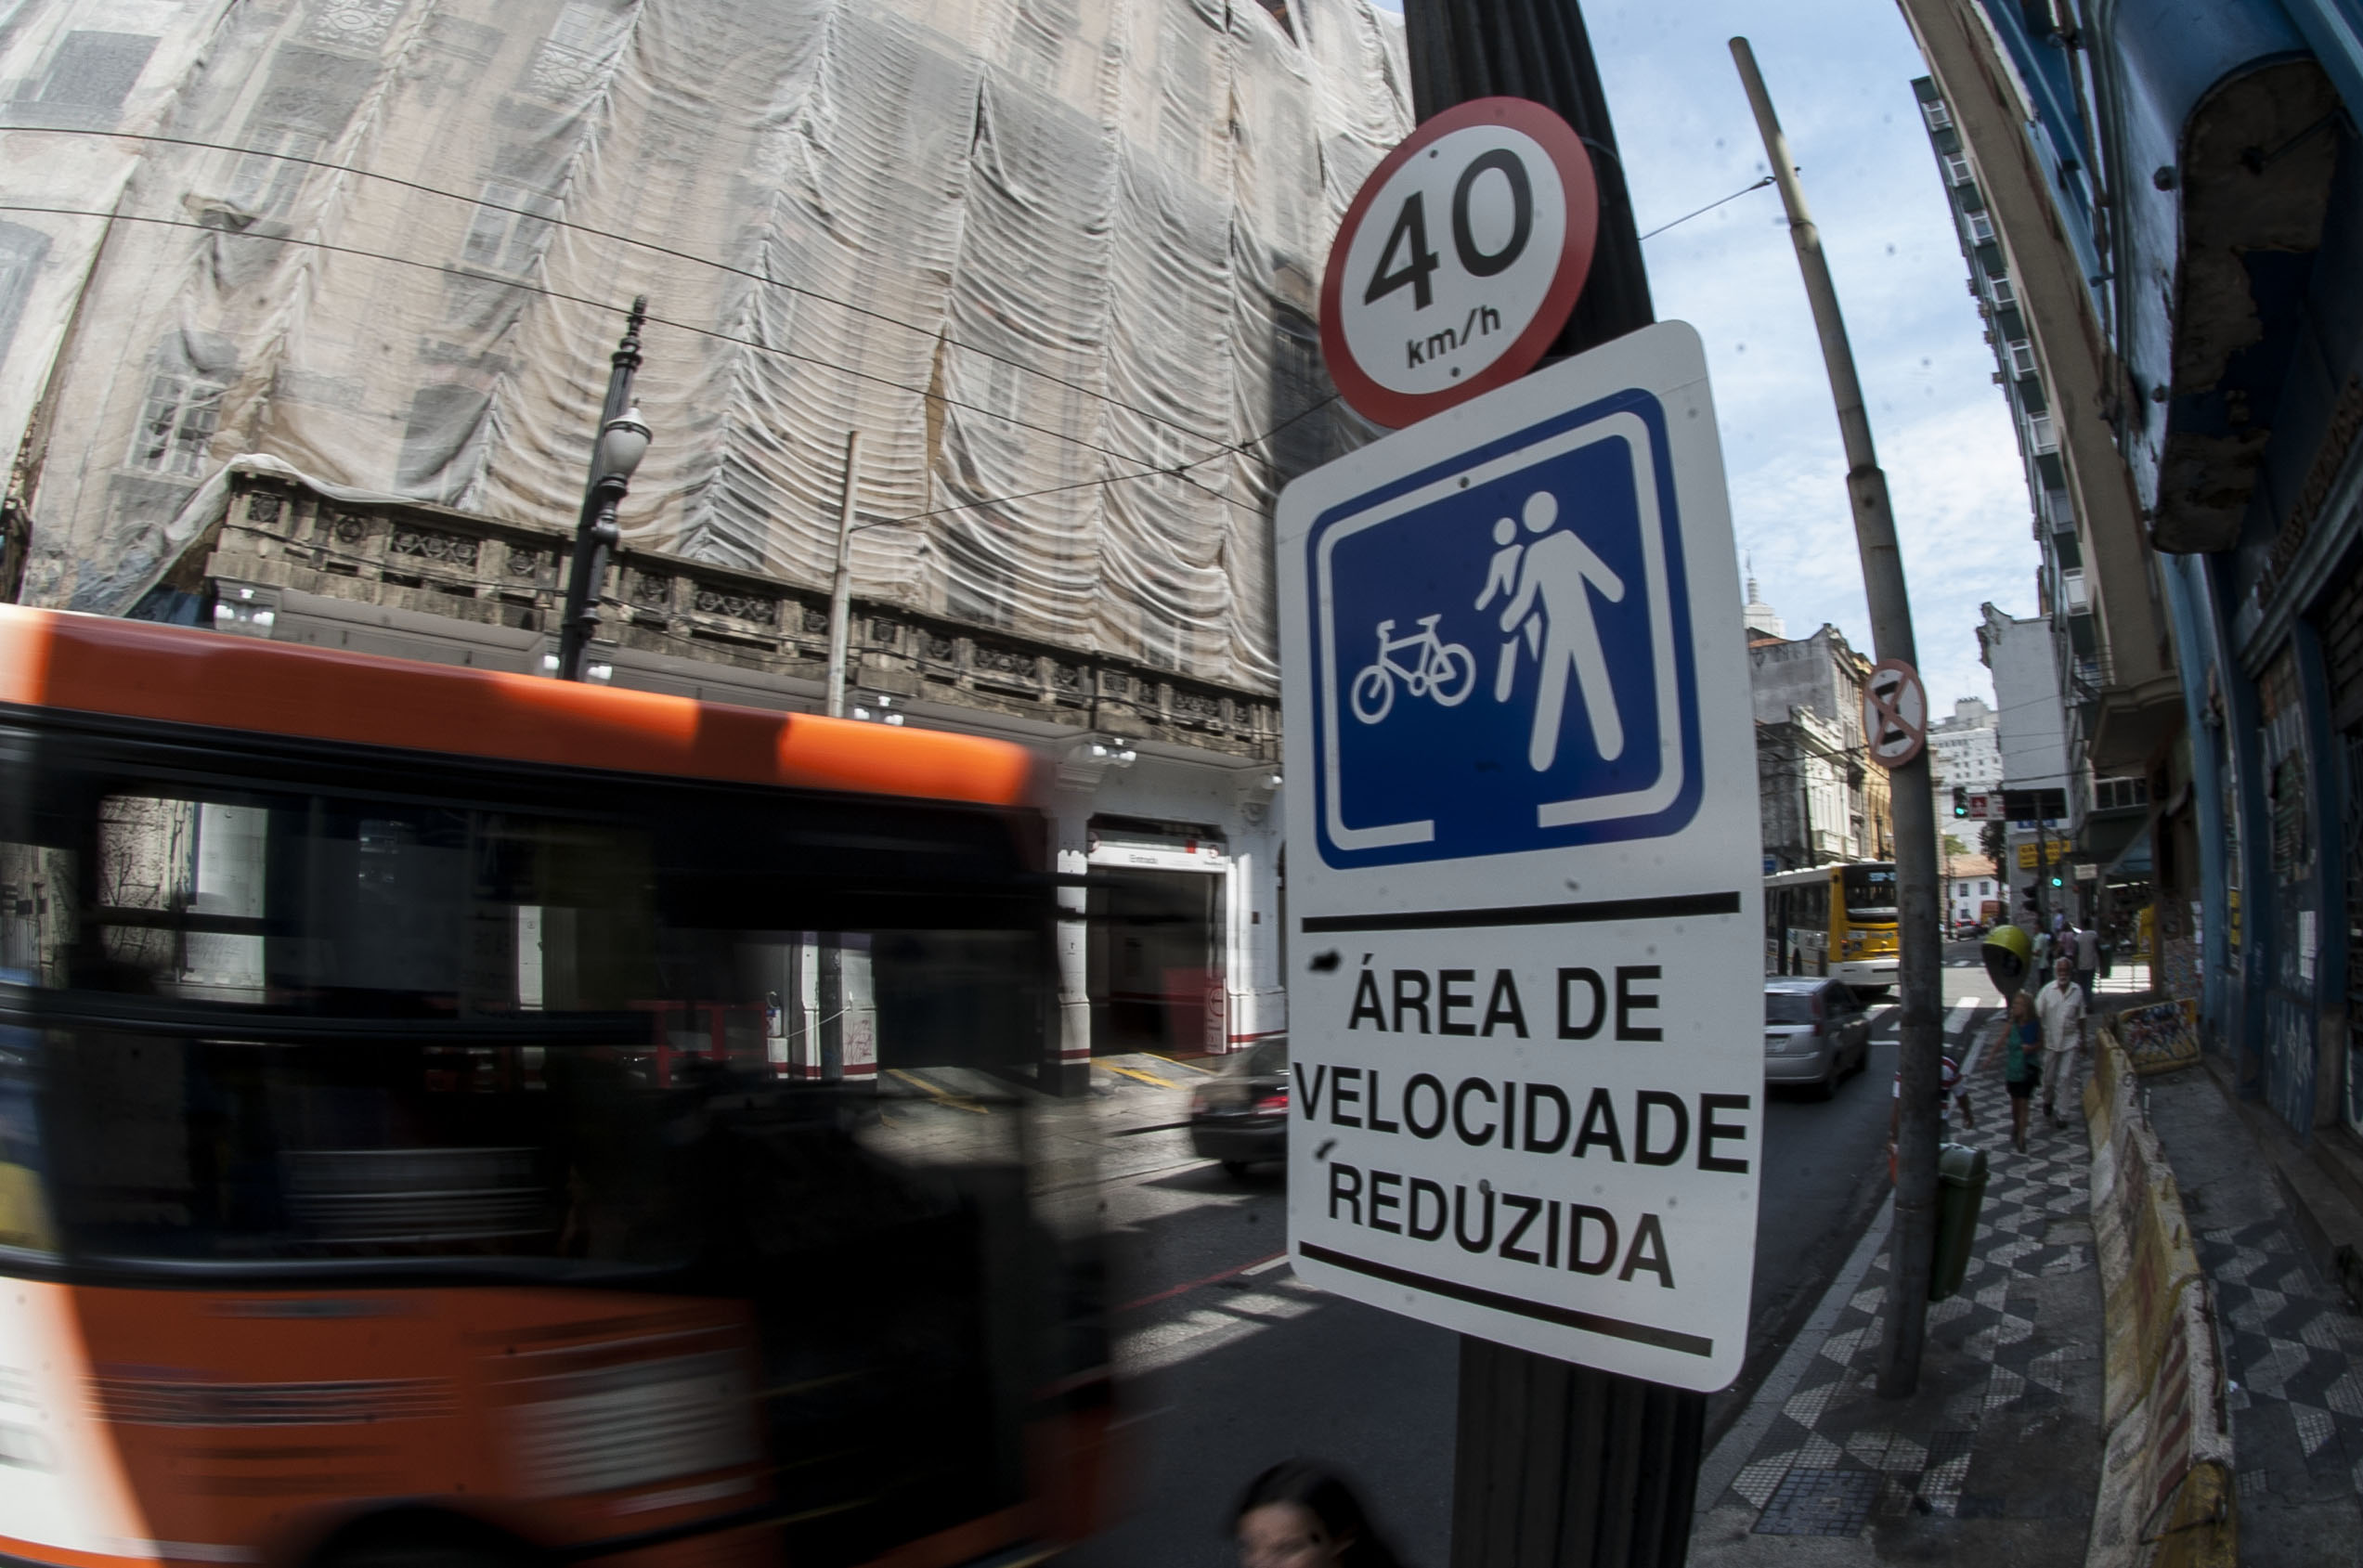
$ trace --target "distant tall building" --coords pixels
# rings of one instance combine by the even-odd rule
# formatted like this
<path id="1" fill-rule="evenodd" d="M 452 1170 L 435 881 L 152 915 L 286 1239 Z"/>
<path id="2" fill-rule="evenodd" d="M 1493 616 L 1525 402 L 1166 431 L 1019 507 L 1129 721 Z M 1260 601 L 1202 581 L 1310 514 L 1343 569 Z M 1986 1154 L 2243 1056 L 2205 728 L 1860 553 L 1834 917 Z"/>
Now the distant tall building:
<path id="1" fill-rule="evenodd" d="M 2045 617 L 2013 617 L 1987 603 L 1978 630 L 1981 659 L 1992 672 L 1997 704 L 1996 734 L 2003 788 L 2009 790 L 2064 790 L 2068 778 L 2068 737 L 2051 626 Z M 2051 819 L 2039 828 L 2034 818 L 2011 822 L 2007 836 L 2007 853 L 2000 874 L 2013 891 L 2010 909 L 2017 916 L 2031 901 L 2046 913 L 2063 907 L 2040 875 L 2044 854 L 2065 857 L 2071 844 L 2064 819 Z"/>
<path id="2" fill-rule="evenodd" d="M 1785 640 L 1785 622 L 1776 611 L 1761 598 L 1757 578 L 1753 572 L 1751 560 L 1746 579 L 1747 600 L 1744 609 L 1744 624 L 1751 642 L 1759 638 Z"/>

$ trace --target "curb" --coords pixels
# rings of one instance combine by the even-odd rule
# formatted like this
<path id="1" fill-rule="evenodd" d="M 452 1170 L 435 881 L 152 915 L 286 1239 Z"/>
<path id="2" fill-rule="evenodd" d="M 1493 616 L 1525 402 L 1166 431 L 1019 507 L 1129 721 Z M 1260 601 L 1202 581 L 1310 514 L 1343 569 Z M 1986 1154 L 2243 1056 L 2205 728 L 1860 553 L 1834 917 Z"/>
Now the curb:
<path id="1" fill-rule="evenodd" d="M 2132 1062 L 2111 1018 L 2097 1030 L 2093 1071 L 2083 1095 L 2093 1145 L 2091 1210 L 2102 1276 L 2107 1321 L 2103 1419 L 2106 1445 L 2086 1568 L 2233 1568 L 2238 1561 L 2237 1491 L 2214 1290 L 2197 1257 L 2175 1181 L 2139 1103 Z"/>

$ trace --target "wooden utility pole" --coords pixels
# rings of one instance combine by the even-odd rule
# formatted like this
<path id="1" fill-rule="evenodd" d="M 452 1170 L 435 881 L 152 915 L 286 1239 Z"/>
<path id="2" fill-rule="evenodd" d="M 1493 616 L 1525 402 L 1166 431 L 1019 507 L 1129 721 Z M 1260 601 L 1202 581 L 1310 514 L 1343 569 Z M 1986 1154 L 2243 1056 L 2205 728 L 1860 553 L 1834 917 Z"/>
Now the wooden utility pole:
<path id="1" fill-rule="evenodd" d="M 1876 1385 L 1882 1398 L 1907 1398 L 1917 1386 L 1933 1253 L 1941 1048 L 1941 953 L 1937 929 L 1937 839 L 1928 752 L 1924 745 L 1911 761 L 1891 771 L 1899 927 L 1901 1095 L 1894 1221 L 1890 1240 L 1891 1275 Z M 1849 471 L 1848 481 L 1876 657 L 1917 666 L 1905 578 L 1885 477 L 1876 461 L 1867 414 L 1832 278 L 1783 132 L 1747 41 L 1736 36 L 1729 41 L 1784 201 L 1834 395 Z"/>

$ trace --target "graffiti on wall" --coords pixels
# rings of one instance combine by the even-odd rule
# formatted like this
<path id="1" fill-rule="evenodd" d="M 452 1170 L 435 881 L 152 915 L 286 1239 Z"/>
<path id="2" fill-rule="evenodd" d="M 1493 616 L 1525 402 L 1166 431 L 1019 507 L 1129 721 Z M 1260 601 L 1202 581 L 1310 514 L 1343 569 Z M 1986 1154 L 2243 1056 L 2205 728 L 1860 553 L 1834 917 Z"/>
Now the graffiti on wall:
<path id="1" fill-rule="evenodd" d="M 2266 1101 L 2290 1128 L 2303 1132 L 2312 1126 L 2316 1096 L 2316 1023 L 2313 1012 L 2284 992 L 2273 991 L 2266 998 L 2264 1082 Z"/>
<path id="2" fill-rule="evenodd" d="M 2197 1063 L 2200 1054 L 2196 1026 L 2197 1005 L 2193 1000 L 2176 999 L 2126 1010 L 2114 1016 L 2108 1023 L 2136 1074 L 2155 1074 Z"/>

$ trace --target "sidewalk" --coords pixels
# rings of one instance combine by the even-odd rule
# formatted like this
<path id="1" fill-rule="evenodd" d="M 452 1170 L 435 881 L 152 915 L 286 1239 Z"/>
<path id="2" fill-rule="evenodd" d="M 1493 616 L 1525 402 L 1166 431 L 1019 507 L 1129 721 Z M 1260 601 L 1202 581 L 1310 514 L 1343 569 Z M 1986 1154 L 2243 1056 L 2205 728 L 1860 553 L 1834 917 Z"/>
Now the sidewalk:
<path id="1" fill-rule="evenodd" d="M 2246 1568 L 2288 1568 L 2355 1562 L 2363 1555 L 2363 1322 L 2316 1264 L 2272 1176 L 2273 1166 L 2208 1068 L 2195 1067 L 2144 1081 L 2148 1115 L 2175 1175 L 2199 1253 L 2218 1298 L 2237 1479 L 2240 1559 Z"/>
<path id="2" fill-rule="evenodd" d="M 1962 1294 L 1930 1308 L 1918 1393 L 1909 1400 L 1883 1402 L 1874 1392 L 1889 1275 L 1885 1217 L 1857 1249 L 1815 1315 L 1704 1467 L 1689 1563 L 1700 1568 L 1757 1564 L 1867 1564 L 1899 1559 L 1972 1562 L 2000 1568 L 2068 1568 L 2084 1563 L 2102 1455 L 2101 1288 L 2089 1215 L 2090 1151 L 2081 1117 L 2053 1130 L 2036 1114 L 2024 1157 L 2011 1150 L 1995 1024 L 1988 1028 L 1967 1074 L 1976 1129 L 1952 1128 L 1952 1139 L 1986 1150 L 1990 1183 Z"/>

